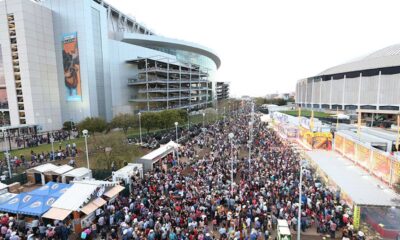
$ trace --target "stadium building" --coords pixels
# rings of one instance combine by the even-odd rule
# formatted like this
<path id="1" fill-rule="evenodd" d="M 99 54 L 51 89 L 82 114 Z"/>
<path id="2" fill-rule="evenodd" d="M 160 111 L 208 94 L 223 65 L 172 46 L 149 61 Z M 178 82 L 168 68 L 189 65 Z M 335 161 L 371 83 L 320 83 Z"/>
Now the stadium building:
<path id="1" fill-rule="evenodd" d="M 34 126 L 40 131 L 49 131 L 61 128 L 63 122 L 71 120 L 77 122 L 89 116 L 98 116 L 110 121 L 118 113 L 134 113 L 167 109 L 199 109 L 211 106 L 216 99 L 215 74 L 221 63 L 220 58 L 211 50 L 203 46 L 193 43 L 157 35 L 134 18 L 125 14 L 101 0 L 0 0 L 0 125 L 13 127 Z"/>
<path id="2" fill-rule="evenodd" d="M 330 68 L 315 76 L 299 80 L 296 86 L 296 102 L 298 106 L 307 108 L 352 111 L 359 109 L 364 113 L 374 114 L 373 113 L 390 115 L 394 114 L 398 114 L 400 106 L 400 44 L 390 46 L 353 61 Z"/>

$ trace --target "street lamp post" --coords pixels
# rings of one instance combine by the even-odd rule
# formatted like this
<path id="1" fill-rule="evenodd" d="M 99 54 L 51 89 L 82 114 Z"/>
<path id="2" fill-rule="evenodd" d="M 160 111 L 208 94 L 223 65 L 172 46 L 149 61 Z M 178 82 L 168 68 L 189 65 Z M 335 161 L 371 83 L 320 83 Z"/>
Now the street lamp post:
<path id="1" fill-rule="evenodd" d="M 250 178 L 251 170 L 251 145 L 253 140 L 252 137 L 252 122 L 249 122 L 249 139 L 248 143 L 249 151 L 249 157 L 248 161 L 249 165 L 249 176 Z"/>
<path id="2" fill-rule="evenodd" d="M 142 146 L 142 139 L 141 124 L 141 112 L 138 113 L 139 117 L 139 127 L 140 141 L 140 146 Z"/>
<path id="3" fill-rule="evenodd" d="M 176 130 L 176 143 L 178 143 L 178 127 L 177 129 L 178 125 L 178 122 L 176 122 L 174 123 Z"/>
<path id="4" fill-rule="evenodd" d="M 70 129 L 69 136 L 69 140 L 71 140 L 71 138 L 73 127 L 73 120 L 71 117 L 70 122 Z"/>
<path id="5" fill-rule="evenodd" d="M 9 151 L 7 147 L 7 144 L 4 145 L 6 146 L 6 154 L 5 152 L 6 156 L 7 162 L 9 174 L 9 175 L 10 180 L 12 176 L 11 167 L 10 160 L 10 156 Z M 1 131 L 3 131 L 4 143 L 6 143 L 7 138 L 8 136 L 8 132 L 4 131 L 4 129 Z"/>
<path id="6" fill-rule="evenodd" d="M 205 126 L 205 122 L 204 124 L 205 118 L 205 114 L 204 111 L 202 115 L 203 117 L 203 129 Z"/>
<path id="7" fill-rule="evenodd" d="M 50 140 L 52 147 L 52 158 L 53 162 L 55 160 L 54 157 L 55 159 L 54 145 L 54 139 L 52 135 L 50 138 Z"/>
<path id="8" fill-rule="evenodd" d="M 190 121 L 189 108 L 187 108 L 187 112 L 188 124 L 188 131 L 190 131 Z"/>
<path id="9" fill-rule="evenodd" d="M 87 164 L 87 168 L 90 169 L 89 161 L 88 148 L 87 141 L 88 133 L 88 129 L 87 131 L 86 129 L 82 131 L 83 134 L 85 139 L 86 155 Z"/>
<path id="10" fill-rule="evenodd" d="M 231 194 L 233 195 L 234 190 L 233 189 L 234 185 L 233 172 L 233 159 L 234 161 L 233 154 L 233 140 L 232 142 L 234 135 L 233 133 L 229 133 L 228 137 L 229 137 L 230 142 L 231 146 L 231 155 L 230 153 L 231 157 Z"/>
<path id="11" fill-rule="evenodd" d="M 299 181 L 300 179 L 299 186 L 299 206 L 298 211 L 297 228 L 297 240 L 301 240 L 300 236 L 301 230 L 301 209 L 302 201 L 301 197 L 302 193 L 302 182 L 303 168 L 306 164 L 306 162 L 305 160 L 301 160 L 300 163 L 300 174 Z"/>

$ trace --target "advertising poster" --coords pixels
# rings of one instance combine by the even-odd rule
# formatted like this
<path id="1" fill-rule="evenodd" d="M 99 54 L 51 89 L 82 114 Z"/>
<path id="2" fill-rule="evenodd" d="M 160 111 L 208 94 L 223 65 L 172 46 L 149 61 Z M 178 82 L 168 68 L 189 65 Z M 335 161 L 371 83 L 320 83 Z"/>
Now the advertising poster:
<path id="1" fill-rule="evenodd" d="M 388 182 L 389 182 L 390 176 L 390 159 L 385 155 L 377 151 L 373 151 L 373 172 L 376 176 L 380 177 L 384 180 Z"/>
<path id="2" fill-rule="evenodd" d="M 394 181 L 392 182 L 396 182 L 400 181 L 400 161 L 394 160 L 393 169 L 393 179 Z"/>
<path id="3" fill-rule="evenodd" d="M 364 167 L 368 169 L 370 168 L 370 149 L 361 145 L 357 144 L 357 149 L 358 153 L 357 162 Z"/>
<path id="4" fill-rule="evenodd" d="M 81 82 L 80 69 L 79 52 L 78 47 L 77 32 L 68 34 L 64 34 L 62 38 L 63 59 L 64 75 L 65 79 L 66 95 L 66 101 L 81 101 L 82 99 Z"/>
<path id="5" fill-rule="evenodd" d="M 343 145 L 343 137 L 339 135 L 336 135 L 335 138 L 335 150 L 341 153 L 342 153 Z"/>
<path id="6" fill-rule="evenodd" d="M 345 144 L 345 155 L 349 158 L 354 161 L 355 159 L 355 143 L 353 141 L 346 139 Z"/>
<path id="7" fill-rule="evenodd" d="M 354 229 L 358 230 L 360 226 L 360 207 L 358 206 L 354 206 L 353 219 L 353 223 Z"/>

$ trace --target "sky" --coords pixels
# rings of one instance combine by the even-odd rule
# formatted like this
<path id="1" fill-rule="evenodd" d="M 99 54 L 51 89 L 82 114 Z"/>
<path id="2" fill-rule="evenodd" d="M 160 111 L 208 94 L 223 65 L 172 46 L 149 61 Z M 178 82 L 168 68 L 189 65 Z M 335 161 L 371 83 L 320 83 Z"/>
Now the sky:
<path id="1" fill-rule="evenodd" d="M 399 19 L 400 1 L 354 0 L 254 0 L 241 1 L 237 0 L 119 0 L 104 0 L 126 14 L 134 16 L 136 20 L 152 30 L 159 35 L 194 42 L 213 49 L 221 59 L 222 63 L 217 73 L 217 81 L 226 81 L 231 83 L 231 96 L 238 97 L 243 95 L 264 96 L 269 93 L 294 92 L 297 80 L 316 75 L 326 69 L 352 60 L 393 44 L 400 43 Z"/>

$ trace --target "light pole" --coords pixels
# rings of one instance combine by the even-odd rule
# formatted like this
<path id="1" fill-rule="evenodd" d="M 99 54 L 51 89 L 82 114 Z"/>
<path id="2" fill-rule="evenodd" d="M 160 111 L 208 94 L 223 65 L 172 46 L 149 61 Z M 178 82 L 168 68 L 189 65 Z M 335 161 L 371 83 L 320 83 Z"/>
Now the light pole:
<path id="1" fill-rule="evenodd" d="M 140 146 L 142 146 L 142 139 L 141 124 L 141 112 L 138 113 L 139 117 L 139 127 L 140 141 Z"/>
<path id="2" fill-rule="evenodd" d="M 70 127 L 69 140 L 71 140 L 71 137 L 73 129 L 73 120 L 71 117 L 70 122 Z"/>
<path id="3" fill-rule="evenodd" d="M 301 160 L 300 163 L 300 174 L 299 181 L 300 179 L 299 186 L 299 207 L 298 212 L 297 229 L 297 240 L 301 240 L 300 236 L 301 228 L 301 209 L 302 201 L 301 197 L 302 193 L 302 180 L 303 168 L 306 164 L 306 162 L 305 160 Z"/>
<path id="4" fill-rule="evenodd" d="M 234 192 L 233 187 L 234 187 L 233 184 L 234 184 L 233 181 L 233 142 L 232 144 L 233 140 L 232 142 L 234 135 L 232 132 L 228 134 L 229 140 L 230 140 L 231 148 L 231 155 L 230 153 L 231 157 L 231 193 L 233 196 L 233 190 Z"/>
<path id="5" fill-rule="evenodd" d="M 248 143 L 249 151 L 249 157 L 248 161 L 249 165 L 249 176 L 250 178 L 251 170 L 251 145 L 253 140 L 252 137 L 252 122 L 249 122 L 249 139 Z"/>
<path id="6" fill-rule="evenodd" d="M 52 135 L 50 138 L 50 140 L 52 147 L 52 159 L 54 162 L 54 156 L 55 158 L 54 154 L 55 156 L 54 147 L 54 139 Z"/>
<path id="7" fill-rule="evenodd" d="M 203 117 L 203 129 L 205 126 L 205 122 L 204 124 L 205 118 L 205 114 L 204 111 L 202 115 Z"/>
<path id="8" fill-rule="evenodd" d="M 11 169 L 10 158 L 9 153 L 6 142 L 8 136 L 8 132 L 6 131 L 3 130 L 5 129 L 2 129 L 3 133 L 4 141 L 6 148 L 6 153 L 4 154 L 6 154 L 8 169 L 9 173 L 9 177 L 11 180 L 12 174 Z"/>
<path id="9" fill-rule="evenodd" d="M 88 129 L 87 131 L 86 129 L 82 131 L 83 134 L 85 139 L 86 155 L 87 164 L 87 168 L 90 169 L 89 161 L 88 148 L 87 141 L 88 133 Z"/>
<path id="10" fill-rule="evenodd" d="M 189 108 L 187 108 L 187 112 L 188 124 L 188 131 L 190 131 L 190 121 Z"/>
<path id="11" fill-rule="evenodd" d="M 176 143 L 178 143 L 178 127 L 177 129 L 178 125 L 178 122 L 176 122 L 174 123 L 176 130 Z"/>

